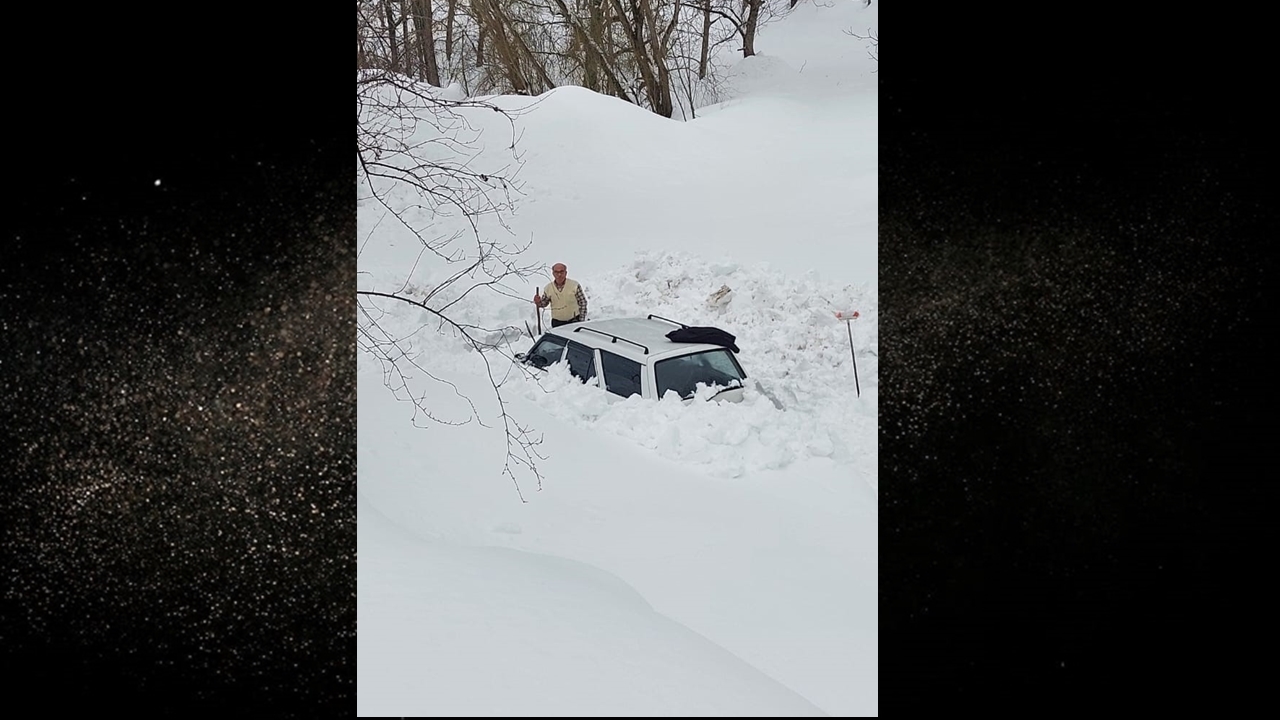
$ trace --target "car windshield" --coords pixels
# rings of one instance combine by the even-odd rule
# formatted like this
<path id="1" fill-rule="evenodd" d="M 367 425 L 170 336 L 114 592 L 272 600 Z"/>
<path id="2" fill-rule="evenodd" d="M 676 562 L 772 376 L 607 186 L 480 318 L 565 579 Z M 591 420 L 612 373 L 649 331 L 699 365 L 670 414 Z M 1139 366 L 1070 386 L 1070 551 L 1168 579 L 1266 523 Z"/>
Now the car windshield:
<path id="1" fill-rule="evenodd" d="M 561 337 L 549 334 L 543 336 L 535 347 L 526 356 L 525 361 L 537 368 L 545 368 L 559 361 L 563 355 L 567 340 Z"/>
<path id="2" fill-rule="evenodd" d="M 745 375 L 735 357 L 726 349 L 718 349 L 670 358 L 657 362 L 654 369 L 657 388 L 657 397 L 661 398 L 669 390 L 673 390 L 683 398 L 692 397 L 698 383 L 728 387 L 732 385 L 741 385 Z"/>

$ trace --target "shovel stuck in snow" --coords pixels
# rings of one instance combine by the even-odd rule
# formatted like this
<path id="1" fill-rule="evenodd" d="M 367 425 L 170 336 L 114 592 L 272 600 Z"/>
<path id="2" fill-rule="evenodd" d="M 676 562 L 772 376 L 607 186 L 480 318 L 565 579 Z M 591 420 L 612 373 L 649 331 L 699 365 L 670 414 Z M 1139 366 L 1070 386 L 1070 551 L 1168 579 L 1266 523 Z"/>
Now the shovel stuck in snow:
<path id="1" fill-rule="evenodd" d="M 856 361 L 851 330 L 851 321 L 859 317 L 859 314 L 857 310 L 849 312 L 836 311 L 834 314 L 837 320 L 842 320 L 846 322 L 849 338 L 855 378 L 855 387 L 858 397 L 860 397 L 860 390 L 856 366 Z"/>

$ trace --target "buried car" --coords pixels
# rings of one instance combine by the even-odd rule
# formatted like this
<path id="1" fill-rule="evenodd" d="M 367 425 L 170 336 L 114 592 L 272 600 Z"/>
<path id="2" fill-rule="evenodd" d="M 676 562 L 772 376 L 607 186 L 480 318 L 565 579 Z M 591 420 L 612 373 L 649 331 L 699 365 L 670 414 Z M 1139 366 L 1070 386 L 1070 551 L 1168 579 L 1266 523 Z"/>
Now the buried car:
<path id="1" fill-rule="evenodd" d="M 733 353 L 738 352 L 731 335 L 713 328 L 695 328 L 650 314 L 645 318 L 624 318 L 589 321 L 563 325 L 547 330 L 527 353 L 516 354 L 517 360 L 534 368 L 544 369 L 564 360 L 570 372 L 581 381 L 599 385 L 608 391 L 623 398 L 638 395 L 647 399 L 660 399 L 670 390 L 686 401 L 691 401 L 699 384 L 719 388 L 712 397 L 717 401 L 741 402 L 747 375 Z M 674 335 L 710 342 L 680 342 L 668 337 Z"/>

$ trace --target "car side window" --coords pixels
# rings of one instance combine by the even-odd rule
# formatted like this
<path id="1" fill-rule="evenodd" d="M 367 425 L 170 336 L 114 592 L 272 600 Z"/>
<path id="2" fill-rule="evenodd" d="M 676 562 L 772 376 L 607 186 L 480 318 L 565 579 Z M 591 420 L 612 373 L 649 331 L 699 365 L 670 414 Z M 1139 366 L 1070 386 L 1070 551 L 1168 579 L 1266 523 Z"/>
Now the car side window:
<path id="1" fill-rule="evenodd" d="M 526 361 L 535 367 L 545 368 L 560 361 L 563 355 L 567 340 L 554 335 L 545 335 L 526 356 Z"/>
<path id="2" fill-rule="evenodd" d="M 628 397 L 634 394 L 641 395 L 641 364 L 601 349 L 601 355 L 603 376 L 607 390 L 624 398 Z"/>
<path id="3" fill-rule="evenodd" d="M 695 389 L 694 375 L 697 368 L 697 360 L 692 356 L 680 356 L 659 361 L 654 368 L 657 390 L 656 397 L 661 399 L 668 390 L 673 390 L 683 398 L 692 395 Z"/>
<path id="4" fill-rule="evenodd" d="M 594 351 L 589 347 L 573 341 L 569 341 L 566 358 L 569 364 L 570 372 L 579 379 L 585 382 L 595 376 L 594 357 Z"/>

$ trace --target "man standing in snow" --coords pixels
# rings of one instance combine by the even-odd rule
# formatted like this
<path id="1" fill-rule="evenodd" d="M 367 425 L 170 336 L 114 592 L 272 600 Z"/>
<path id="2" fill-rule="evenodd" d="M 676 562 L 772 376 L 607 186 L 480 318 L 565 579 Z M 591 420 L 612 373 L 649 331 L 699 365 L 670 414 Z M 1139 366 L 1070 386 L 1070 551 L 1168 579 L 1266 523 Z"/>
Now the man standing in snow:
<path id="1" fill-rule="evenodd" d="M 553 282 L 546 285 L 541 294 L 535 294 L 534 303 L 538 308 L 551 306 L 552 327 L 587 320 L 587 299 L 579 283 L 567 278 L 567 267 L 562 262 L 552 266 Z"/>

